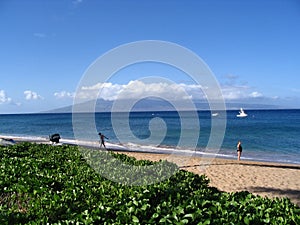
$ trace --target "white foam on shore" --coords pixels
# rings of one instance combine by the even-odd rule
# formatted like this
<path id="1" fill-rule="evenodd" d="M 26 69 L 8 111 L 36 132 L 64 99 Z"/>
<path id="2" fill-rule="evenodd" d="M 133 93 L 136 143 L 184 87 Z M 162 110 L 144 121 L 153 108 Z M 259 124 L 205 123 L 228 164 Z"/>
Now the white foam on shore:
<path id="1" fill-rule="evenodd" d="M 181 148 L 177 148 L 170 146 L 159 146 L 143 145 L 132 143 L 118 143 L 120 144 L 115 143 L 105 142 L 106 146 L 108 150 L 116 151 L 137 152 L 143 153 L 166 154 L 172 154 L 186 156 L 194 156 L 214 158 L 217 157 L 219 158 L 236 159 L 236 155 L 228 153 L 229 154 L 223 154 L 216 151 L 202 151 L 198 149 L 194 150 L 186 148 L 185 149 Z M 49 137 L 29 136 L 21 136 L 5 135 L 1 135 L 0 138 L 12 139 L 17 142 L 31 142 L 47 144 L 52 144 L 49 139 Z M 94 148 L 96 149 L 100 147 L 99 141 L 83 140 L 77 140 L 73 139 L 61 138 L 59 143 L 54 145 L 64 145 L 62 144 L 71 145 L 77 145 L 83 147 L 90 148 Z M 300 164 L 300 160 L 282 160 L 259 158 L 246 157 L 242 156 L 242 160 L 258 161 L 273 162 L 277 163 Z"/>
<path id="2" fill-rule="evenodd" d="M 188 155 L 201 156 L 214 157 L 229 158 L 233 158 L 233 155 L 228 155 L 217 153 L 211 153 L 198 150 L 194 150 L 186 148 L 187 149 L 177 149 L 173 147 L 163 146 L 142 145 L 133 143 L 115 144 L 116 143 L 105 142 L 107 149 L 114 151 L 122 151 L 135 152 L 146 153 L 165 154 Z M 77 145 L 82 147 L 93 148 L 99 148 L 100 146 L 99 141 L 81 140 L 69 139 L 65 138 L 61 138 L 59 143 L 55 145 L 67 144 L 68 145 Z M 5 136 L 1 135 L 1 137 L 6 138 L 12 139 L 18 142 L 32 142 L 39 143 L 52 144 L 51 143 L 48 137 L 28 136 L 15 136 L 7 135 Z"/>
<path id="3" fill-rule="evenodd" d="M 49 138 L 47 137 L 30 136 L 19 136 L 5 135 L 1 135 L 0 138 L 3 138 L 12 139 L 18 142 L 49 142 Z"/>
<path id="4" fill-rule="evenodd" d="M 189 155 L 201 155 L 205 154 L 209 155 L 209 153 L 202 152 L 189 149 L 177 149 L 173 147 L 164 147 L 148 145 L 141 145 L 133 143 L 128 143 L 120 144 L 105 142 L 107 149 L 115 151 L 128 151 L 146 153 L 170 154 Z M 82 147 L 93 148 L 99 148 L 100 146 L 99 141 L 80 140 L 61 138 L 59 142 L 60 146 L 62 144 L 77 145 Z M 4 138 L 9 138 L 14 140 L 18 142 L 30 142 L 50 144 L 51 143 L 48 137 L 28 136 L 17 136 L 5 135 L 7 136 L 0 135 Z M 213 156 L 213 154 L 210 155 Z"/>

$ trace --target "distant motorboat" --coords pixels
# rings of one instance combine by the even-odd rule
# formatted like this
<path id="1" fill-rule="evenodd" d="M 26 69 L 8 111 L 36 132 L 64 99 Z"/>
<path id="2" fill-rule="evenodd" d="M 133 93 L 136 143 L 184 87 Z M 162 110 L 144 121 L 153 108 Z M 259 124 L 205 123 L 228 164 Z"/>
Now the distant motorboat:
<path id="1" fill-rule="evenodd" d="M 237 116 L 238 117 L 247 117 L 248 116 L 241 107 L 239 113 Z"/>
<path id="2" fill-rule="evenodd" d="M 211 115 L 214 117 L 218 116 L 220 114 L 216 113 L 212 113 Z"/>

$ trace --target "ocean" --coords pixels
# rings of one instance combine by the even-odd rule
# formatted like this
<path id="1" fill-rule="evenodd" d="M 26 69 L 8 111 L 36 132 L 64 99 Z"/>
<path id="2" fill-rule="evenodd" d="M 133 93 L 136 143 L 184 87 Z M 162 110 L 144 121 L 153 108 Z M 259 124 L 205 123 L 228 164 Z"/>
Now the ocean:
<path id="1" fill-rule="evenodd" d="M 0 115 L 0 137 L 13 138 L 17 138 L 22 140 L 47 141 L 50 134 L 59 133 L 62 138 L 61 143 L 81 144 L 89 146 L 99 146 L 99 140 L 98 132 L 102 133 L 108 138 L 106 147 L 123 150 L 135 150 L 151 152 L 168 152 L 175 148 L 179 151 L 194 151 L 200 154 L 205 154 L 205 149 L 211 135 L 216 135 L 211 132 L 212 119 L 226 119 L 226 129 L 224 138 L 221 144 L 221 148 L 213 152 L 214 156 L 218 157 L 236 159 L 236 145 L 238 140 L 242 140 L 243 151 L 241 159 L 248 160 L 297 164 L 300 164 L 300 110 L 294 109 L 292 110 L 246 110 L 248 116 L 244 118 L 237 118 L 237 110 L 227 111 L 225 116 L 221 114 L 213 118 L 210 111 L 198 111 L 197 116 L 199 118 L 191 117 L 189 111 L 182 114 L 175 112 L 131 112 L 130 114 L 120 113 L 113 117 L 113 123 L 111 113 L 80 114 L 76 114 L 76 124 L 78 132 L 74 134 L 72 118 L 72 113 L 61 113 L 17 114 L 4 114 Z M 198 133 L 199 131 L 199 138 L 195 144 L 181 143 L 180 138 L 183 133 L 188 137 Z M 182 120 L 184 116 L 185 127 L 182 131 Z M 165 127 L 166 131 L 162 139 L 160 136 Z M 196 126 L 197 118 L 199 122 L 200 127 Z M 163 119 L 165 125 L 160 125 Z M 81 130 L 80 124 L 83 125 Z"/>

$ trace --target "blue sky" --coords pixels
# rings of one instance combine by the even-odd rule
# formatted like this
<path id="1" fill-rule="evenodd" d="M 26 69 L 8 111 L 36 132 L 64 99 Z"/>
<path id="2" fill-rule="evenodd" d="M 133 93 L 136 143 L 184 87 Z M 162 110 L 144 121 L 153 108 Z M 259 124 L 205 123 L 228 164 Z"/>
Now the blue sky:
<path id="1" fill-rule="evenodd" d="M 298 0 L 240 1 L 175 1 L 127 1 L 65 0 L 41 1 L 1 0 L 0 5 L 0 25 L 1 29 L 0 48 L 0 74 L 1 78 L 0 89 L 0 113 L 17 113 L 38 112 L 72 104 L 74 93 L 81 78 L 91 63 L 108 51 L 120 45 L 141 40 L 161 40 L 175 43 L 189 49 L 201 57 L 213 72 L 221 87 L 226 101 L 271 104 L 289 108 L 300 108 L 300 4 Z M 166 77 L 190 90 L 196 96 L 192 81 L 186 76 L 173 69 L 158 65 L 144 64 L 123 70 L 105 84 L 110 96 L 103 96 L 104 99 L 115 99 L 119 90 L 143 76 L 157 75 Z M 139 81 L 134 86 L 139 90 Z M 173 86 L 165 91 L 175 90 Z M 95 83 L 94 88 L 101 87 Z"/>

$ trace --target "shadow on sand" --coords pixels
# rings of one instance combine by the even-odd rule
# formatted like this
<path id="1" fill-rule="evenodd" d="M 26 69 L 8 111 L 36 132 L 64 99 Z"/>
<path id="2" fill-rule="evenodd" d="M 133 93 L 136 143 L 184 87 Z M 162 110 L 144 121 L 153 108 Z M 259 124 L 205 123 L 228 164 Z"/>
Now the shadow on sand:
<path id="1" fill-rule="evenodd" d="M 299 165 L 287 164 L 272 164 L 261 162 L 258 163 L 254 162 L 247 162 L 239 161 L 241 162 L 236 161 L 238 162 L 224 162 L 218 163 L 213 162 L 212 165 L 225 165 L 223 166 L 230 165 L 238 165 L 247 166 L 264 167 L 274 168 L 291 169 L 300 170 L 300 166 Z M 209 164 L 205 164 L 205 163 L 201 165 L 200 164 L 194 165 L 190 165 L 182 166 L 179 168 L 185 168 L 201 166 L 209 166 Z"/>
<path id="2" fill-rule="evenodd" d="M 267 187 L 250 187 L 249 190 L 250 192 L 254 192 L 258 194 L 263 193 L 271 193 L 277 196 L 279 195 L 286 196 L 290 199 L 291 199 L 293 203 L 298 204 L 296 205 L 300 206 L 300 190 L 290 189 L 283 189 Z"/>

